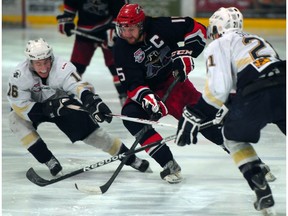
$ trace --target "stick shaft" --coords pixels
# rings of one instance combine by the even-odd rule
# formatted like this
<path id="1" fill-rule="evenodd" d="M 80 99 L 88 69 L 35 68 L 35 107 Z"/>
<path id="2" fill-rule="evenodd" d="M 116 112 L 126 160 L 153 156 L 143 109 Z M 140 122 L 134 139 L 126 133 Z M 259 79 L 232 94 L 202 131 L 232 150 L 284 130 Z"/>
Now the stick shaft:
<path id="1" fill-rule="evenodd" d="M 109 158 L 90 165 L 88 165 L 84 167 L 71 172 L 61 176 L 60 177 L 49 180 L 43 178 L 38 175 L 33 168 L 30 168 L 26 173 L 26 177 L 33 183 L 41 187 L 49 185 L 77 175 L 94 169 L 108 164 L 123 158 L 125 158 L 149 148 L 156 146 L 175 139 L 175 135 L 173 135 L 163 139 L 162 141 L 154 142 L 145 146 L 136 149 L 119 155 L 114 156 Z"/>
<path id="2" fill-rule="evenodd" d="M 135 118 L 122 115 L 115 114 L 111 114 L 111 116 L 124 120 L 138 123 L 153 125 L 160 126 L 164 126 L 168 127 L 177 128 L 177 126 L 175 125 L 170 124 L 166 123 L 162 123 L 158 121 L 146 120 L 148 119 Z"/>
<path id="3" fill-rule="evenodd" d="M 75 30 L 71 30 L 71 32 L 84 37 L 94 40 L 99 43 L 103 43 L 105 41 L 102 39 L 91 35 Z"/>

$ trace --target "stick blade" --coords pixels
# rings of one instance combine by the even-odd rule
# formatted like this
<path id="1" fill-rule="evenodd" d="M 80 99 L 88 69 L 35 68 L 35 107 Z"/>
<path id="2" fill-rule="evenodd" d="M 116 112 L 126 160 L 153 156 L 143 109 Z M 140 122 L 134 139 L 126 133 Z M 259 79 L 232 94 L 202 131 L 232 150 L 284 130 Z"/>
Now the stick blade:
<path id="1" fill-rule="evenodd" d="M 82 185 L 78 185 L 80 184 L 75 183 L 75 188 L 79 191 L 83 193 L 94 195 L 99 195 L 103 194 L 103 193 L 100 187 L 94 186 Z"/>
<path id="2" fill-rule="evenodd" d="M 43 187 L 52 183 L 48 180 L 44 179 L 38 175 L 32 167 L 26 172 L 26 175 L 27 179 L 31 181 L 33 183 L 39 186 Z"/>

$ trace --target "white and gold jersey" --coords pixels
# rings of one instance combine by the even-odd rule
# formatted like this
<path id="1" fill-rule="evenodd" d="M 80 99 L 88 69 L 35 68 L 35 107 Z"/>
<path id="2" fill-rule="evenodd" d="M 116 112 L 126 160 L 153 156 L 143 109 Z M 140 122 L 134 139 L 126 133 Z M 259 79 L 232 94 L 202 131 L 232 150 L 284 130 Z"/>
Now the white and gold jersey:
<path id="1" fill-rule="evenodd" d="M 34 72 L 29 69 L 30 65 L 29 60 L 26 60 L 17 65 L 15 69 L 9 78 L 7 97 L 11 107 L 19 116 L 26 120 L 30 120 L 28 114 L 36 102 L 40 102 L 40 103 L 45 101 L 48 99 L 53 99 L 65 96 L 69 94 L 73 94 L 80 98 L 81 94 L 84 90 L 89 90 L 94 92 L 93 86 L 87 82 L 82 81 L 80 76 L 77 74 L 75 66 L 73 64 L 56 56 L 52 64 L 51 70 L 47 79 L 42 79 Z"/>
<path id="2" fill-rule="evenodd" d="M 219 109 L 223 103 L 225 103 L 230 93 L 237 90 L 236 88 L 239 84 L 239 74 L 246 79 L 245 82 L 252 80 L 259 76 L 263 70 L 272 63 L 279 61 L 278 55 L 271 45 L 261 37 L 243 32 L 234 30 L 226 33 L 221 37 L 211 42 L 204 51 L 204 55 L 207 69 L 207 79 L 203 93 L 203 97 L 206 102 L 216 108 Z M 253 66 L 251 74 L 253 70 L 254 75 L 247 75 L 245 71 L 245 77 L 241 74 L 248 65 L 252 65 Z"/>

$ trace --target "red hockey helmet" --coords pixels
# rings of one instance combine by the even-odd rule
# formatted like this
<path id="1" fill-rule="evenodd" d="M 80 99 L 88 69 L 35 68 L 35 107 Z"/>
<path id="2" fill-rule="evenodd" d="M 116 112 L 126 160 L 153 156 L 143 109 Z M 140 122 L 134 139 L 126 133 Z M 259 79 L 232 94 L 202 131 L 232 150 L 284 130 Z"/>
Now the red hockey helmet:
<path id="1" fill-rule="evenodd" d="M 125 4 L 120 10 L 116 19 L 117 24 L 120 26 L 124 26 L 133 25 L 141 23 L 145 20 L 145 14 L 141 6 L 137 4 Z"/>

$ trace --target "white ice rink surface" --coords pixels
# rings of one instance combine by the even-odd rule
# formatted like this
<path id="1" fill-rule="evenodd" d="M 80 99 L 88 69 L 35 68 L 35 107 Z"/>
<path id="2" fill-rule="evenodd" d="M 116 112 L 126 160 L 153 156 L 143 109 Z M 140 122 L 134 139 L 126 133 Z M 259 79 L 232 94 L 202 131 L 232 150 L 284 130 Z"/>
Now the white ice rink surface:
<path id="1" fill-rule="evenodd" d="M 90 195 L 79 192 L 74 187 L 75 182 L 83 185 L 100 186 L 108 180 L 118 165 L 118 161 L 113 163 L 45 187 L 36 186 L 26 179 L 25 173 L 31 166 L 43 177 L 50 179 L 47 167 L 38 163 L 20 144 L 10 131 L 8 127 L 7 117 L 9 108 L 6 97 L 6 87 L 8 75 L 18 63 L 25 58 L 23 53 L 25 45 L 28 40 L 43 37 L 54 47 L 54 54 L 70 59 L 73 41 L 73 37 L 67 38 L 57 33 L 56 29 L 21 30 L 15 30 L 3 29 L 2 34 L 2 192 L 2 215 L 9 216 L 100 216 L 104 215 L 121 216 L 163 215 L 168 216 L 255 216 L 262 214 L 254 210 L 253 204 L 255 196 L 228 154 L 215 145 L 206 140 L 200 134 L 198 145 L 179 147 L 172 142 L 168 143 L 176 159 L 181 166 L 184 179 L 180 184 L 171 185 L 160 179 L 159 173 L 162 169 L 157 163 L 144 152 L 140 152 L 138 155 L 149 160 L 153 173 L 143 174 L 125 166 L 108 191 L 103 195 Z M 275 208 L 279 216 L 286 216 L 286 137 L 273 125 L 269 125 L 263 130 L 260 142 L 254 146 L 262 160 L 269 165 L 277 180 L 271 184 L 276 204 Z M 39 126 L 39 131 L 48 146 L 59 160 L 64 168 L 64 172 L 69 172 L 105 159 L 111 156 L 80 142 L 72 144 L 53 124 L 46 123 Z M 102 53 L 98 49 L 83 78 L 88 80 L 95 85 L 97 91 L 115 114 L 120 114 L 120 107 L 111 77 L 103 62 Z M 285 32 L 277 32 L 261 31 L 260 35 L 264 36 L 278 51 L 281 58 L 286 58 L 286 45 Z M 104 123 L 100 125 L 114 135 L 119 136 L 130 147 L 134 140 L 119 120 L 114 118 L 111 124 Z M 202 91 L 205 74 L 203 57 L 201 55 L 195 62 L 196 68 L 190 78 L 198 88 Z M 160 132 L 164 137 L 175 134 L 175 129 L 158 127 Z M 177 124 L 176 120 L 166 117 L 162 122 Z"/>

